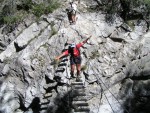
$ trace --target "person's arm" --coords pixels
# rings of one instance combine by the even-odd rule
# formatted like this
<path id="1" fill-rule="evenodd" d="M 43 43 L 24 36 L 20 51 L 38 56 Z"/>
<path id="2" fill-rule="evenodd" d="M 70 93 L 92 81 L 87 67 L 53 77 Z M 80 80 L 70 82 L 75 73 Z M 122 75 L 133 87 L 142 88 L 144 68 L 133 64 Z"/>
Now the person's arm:
<path id="1" fill-rule="evenodd" d="M 86 42 L 87 44 L 87 42 L 91 37 L 90 35 L 87 39 L 80 43 L 75 46 L 78 48 L 82 47 Z"/>
<path id="2" fill-rule="evenodd" d="M 56 57 L 55 59 L 58 60 L 65 55 L 64 54 L 63 52 L 62 54 Z"/>
<path id="3" fill-rule="evenodd" d="M 57 60 L 58 60 L 62 57 L 66 55 L 68 55 L 68 50 L 67 50 L 60 55 L 55 58 Z"/>
<path id="4" fill-rule="evenodd" d="M 92 36 L 89 37 L 85 40 L 81 43 L 83 44 L 87 43 L 87 42 L 91 37 Z"/>

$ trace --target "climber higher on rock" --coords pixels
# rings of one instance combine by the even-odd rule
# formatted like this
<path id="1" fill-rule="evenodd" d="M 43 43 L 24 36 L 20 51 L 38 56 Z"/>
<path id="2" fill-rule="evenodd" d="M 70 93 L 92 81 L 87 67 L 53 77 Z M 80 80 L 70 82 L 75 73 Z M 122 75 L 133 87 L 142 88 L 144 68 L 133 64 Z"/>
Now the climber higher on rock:
<path id="1" fill-rule="evenodd" d="M 77 6 L 77 2 L 72 2 L 68 3 L 70 4 L 69 8 L 66 9 L 68 16 L 68 17 L 70 24 L 75 24 L 77 19 L 76 18 Z"/>
<path id="2" fill-rule="evenodd" d="M 70 59 L 71 69 L 71 76 L 74 77 L 74 70 L 76 65 L 77 73 L 77 81 L 79 81 L 81 66 L 81 62 L 80 47 L 82 47 L 91 37 L 91 36 L 85 40 L 84 41 L 77 44 L 73 43 L 69 44 L 69 46 L 67 50 L 62 53 L 62 54 L 55 58 L 57 60 L 58 60 L 62 57 L 68 55 L 70 55 Z"/>

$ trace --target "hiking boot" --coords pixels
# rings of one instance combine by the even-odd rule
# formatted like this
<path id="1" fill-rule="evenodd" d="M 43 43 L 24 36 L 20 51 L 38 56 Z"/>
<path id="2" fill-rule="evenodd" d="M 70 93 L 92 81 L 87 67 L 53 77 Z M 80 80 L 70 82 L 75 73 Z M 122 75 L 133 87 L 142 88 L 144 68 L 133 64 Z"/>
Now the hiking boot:
<path id="1" fill-rule="evenodd" d="M 71 24 L 75 25 L 77 23 L 75 21 Z"/>
<path id="2" fill-rule="evenodd" d="M 73 75 L 71 75 L 71 78 L 77 78 Z"/>
<path id="3" fill-rule="evenodd" d="M 82 82 L 81 77 L 77 76 L 76 81 L 77 82 L 81 82 L 81 80 Z"/>
<path id="4" fill-rule="evenodd" d="M 73 25 L 73 23 L 70 23 L 70 25 Z"/>

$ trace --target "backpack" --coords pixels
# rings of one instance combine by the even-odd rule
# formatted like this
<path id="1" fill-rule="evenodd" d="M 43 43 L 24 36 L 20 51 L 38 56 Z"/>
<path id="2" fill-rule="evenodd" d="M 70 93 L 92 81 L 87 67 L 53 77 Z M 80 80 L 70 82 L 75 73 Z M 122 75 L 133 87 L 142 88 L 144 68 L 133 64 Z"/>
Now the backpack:
<path id="1" fill-rule="evenodd" d="M 70 3 L 69 13 L 76 12 L 76 11 L 72 5 L 74 3 Z"/>
<path id="2" fill-rule="evenodd" d="M 79 48 L 76 47 L 72 48 L 70 46 L 68 50 L 69 54 L 71 54 L 71 57 L 76 57 L 80 56 L 80 52 Z"/>

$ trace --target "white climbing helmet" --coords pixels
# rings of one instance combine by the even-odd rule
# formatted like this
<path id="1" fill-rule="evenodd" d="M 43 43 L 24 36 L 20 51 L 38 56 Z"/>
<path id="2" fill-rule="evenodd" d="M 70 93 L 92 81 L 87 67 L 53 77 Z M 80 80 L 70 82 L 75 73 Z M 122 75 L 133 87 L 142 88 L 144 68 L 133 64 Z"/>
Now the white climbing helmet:
<path id="1" fill-rule="evenodd" d="M 71 43 L 70 45 L 69 43 L 69 47 L 74 48 L 76 46 L 75 43 Z"/>

